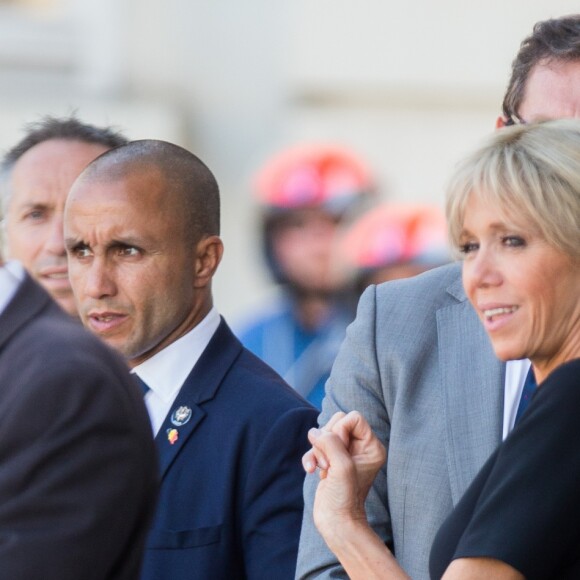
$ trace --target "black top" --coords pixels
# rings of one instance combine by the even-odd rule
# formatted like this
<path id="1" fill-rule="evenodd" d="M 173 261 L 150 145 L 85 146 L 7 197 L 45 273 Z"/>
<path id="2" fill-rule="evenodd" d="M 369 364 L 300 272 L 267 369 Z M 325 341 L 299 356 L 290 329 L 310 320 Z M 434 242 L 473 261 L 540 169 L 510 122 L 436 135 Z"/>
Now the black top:
<path id="1" fill-rule="evenodd" d="M 430 558 L 430 574 L 432 579 L 439 579 L 453 559 L 469 557 L 489 557 L 505 562 L 519 571 L 528 579 L 580 578 L 580 359 L 575 359 L 554 370 L 536 392 L 526 413 L 513 431 L 486 462 L 453 511 L 441 527 L 433 543 Z"/>

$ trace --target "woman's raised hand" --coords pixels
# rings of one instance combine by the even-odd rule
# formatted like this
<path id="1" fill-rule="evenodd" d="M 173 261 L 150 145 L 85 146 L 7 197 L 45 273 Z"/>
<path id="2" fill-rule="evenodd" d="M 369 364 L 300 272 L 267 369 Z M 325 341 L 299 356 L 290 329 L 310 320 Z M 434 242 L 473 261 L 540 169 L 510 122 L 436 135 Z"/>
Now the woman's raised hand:
<path id="1" fill-rule="evenodd" d="M 333 530 L 335 526 L 354 521 L 366 520 L 364 503 L 373 482 L 386 457 L 386 450 L 374 434 L 368 423 L 360 413 L 354 411 L 347 414 L 337 412 L 326 425 L 320 429 L 311 429 L 308 436 L 313 448 L 303 456 L 303 464 L 306 471 L 312 474 L 318 466 L 320 470 L 320 481 L 317 489 L 314 507 L 314 521 L 321 533 Z"/>

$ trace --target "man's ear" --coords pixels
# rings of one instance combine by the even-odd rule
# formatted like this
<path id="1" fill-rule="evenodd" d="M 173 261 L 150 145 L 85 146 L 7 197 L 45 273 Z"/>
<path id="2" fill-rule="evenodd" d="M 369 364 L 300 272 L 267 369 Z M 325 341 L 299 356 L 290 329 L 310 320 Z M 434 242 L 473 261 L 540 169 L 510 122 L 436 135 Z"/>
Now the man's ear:
<path id="1" fill-rule="evenodd" d="M 211 283 L 212 278 L 216 271 L 222 258 L 224 249 L 223 244 L 219 236 L 214 235 L 204 237 L 197 243 L 196 247 L 195 282 L 194 286 L 198 288 L 204 287 Z"/>
<path id="2" fill-rule="evenodd" d="M 495 127 L 496 129 L 500 129 L 506 126 L 507 126 L 507 120 L 502 116 L 498 116 L 496 120 Z"/>

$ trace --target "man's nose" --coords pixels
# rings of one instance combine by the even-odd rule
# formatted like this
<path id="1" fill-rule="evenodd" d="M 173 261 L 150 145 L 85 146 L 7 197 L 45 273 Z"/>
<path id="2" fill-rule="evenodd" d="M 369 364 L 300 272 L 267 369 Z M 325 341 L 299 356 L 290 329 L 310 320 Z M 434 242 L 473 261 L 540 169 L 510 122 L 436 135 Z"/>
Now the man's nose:
<path id="1" fill-rule="evenodd" d="M 85 291 L 91 298 L 100 299 L 111 296 L 116 295 L 116 286 L 112 273 L 109 269 L 104 259 L 100 258 L 94 258 L 84 274 L 86 276 L 85 287 Z"/>
<path id="2" fill-rule="evenodd" d="M 55 215 L 50 225 L 49 235 L 47 239 L 45 247 L 51 253 L 55 255 L 62 256 L 66 255 L 63 232 L 63 217 L 61 213 L 60 215 Z"/>

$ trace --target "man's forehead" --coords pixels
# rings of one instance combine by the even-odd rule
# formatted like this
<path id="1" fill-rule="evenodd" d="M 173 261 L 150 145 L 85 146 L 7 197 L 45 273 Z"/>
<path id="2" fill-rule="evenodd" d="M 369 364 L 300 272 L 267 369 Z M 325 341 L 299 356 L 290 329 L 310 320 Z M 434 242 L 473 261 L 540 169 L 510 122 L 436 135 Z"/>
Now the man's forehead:
<path id="1" fill-rule="evenodd" d="M 161 166 L 153 160 L 143 157 L 136 156 L 131 158 L 119 158 L 117 151 L 110 151 L 108 154 L 104 155 L 89 165 L 83 173 L 84 178 L 97 181 L 127 181 L 134 180 L 146 175 L 147 179 L 166 180 L 165 172 Z"/>
<path id="2" fill-rule="evenodd" d="M 87 165 L 96 157 L 107 149 L 102 145 L 51 139 L 36 145 L 23 154 L 15 163 L 10 176 L 12 195 L 15 199 L 22 197 L 36 199 L 52 197 L 59 201 L 64 201 L 74 181 Z"/>
<path id="3" fill-rule="evenodd" d="M 550 61 L 537 64 L 532 70 L 526 83 L 525 94 L 518 112 L 520 117 L 527 122 L 561 118 L 580 118 L 580 59 L 572 61 Z"/>
<path id="4" fill-rule="evenodd" d="M 65 165 L 75 162 L 77 159 L 86 160 L 86 165 L 102 153 L 108 150 L 108 147 L 102 144 L 85 142 L 85 141 L 60 138 L 51 138 L 36 144 L 22 154 L 20 158 L 16 160 L 14 166 L 15 170 L 22 165 L 34 164 L 40 161 L 53 162 L 59 162 L 55 167 L 56 168 L 61 164 Z"/>
<path id="5" fill-rule="evenodd" d="M 158 228 L 164 227 L 164 222 L 172 222 L 174 226 L 179 219 L 174 210 L 176 205 L 170 202 L 166 194 L 166 189 L 162 182 L 157 181 L 144 173 L 132 173 L 124 176 L 114 177 L 105 174 L 84 175 L 79 178 L 72 187 L 66 202 L 65 213 L 65 219 L 84 216 L 99 220 L 104 224 L 111 224 L 117 221 L 125 223 L 133 219 L 140 222 L 155 223 Z"/>
<path id="6" fill-rule="evenodd" d="M 143 213 L 137 208 L 133 211 L 127 211 L 127 206 L 118 204 L 114 200 L 110 203 L 93 203 L 90 199 L 68 207 L 65 213 L 64 224 L 65 243 L 69 245 L 74 242 L 83 241 L 92 246 L 110 245 L 111 242 L 136 243 L 152 236 L 156 237 L 163 228 L 163 224 L 157 224 L 155 217 Z"/>
<path id="7" fill-rule="evenodd" d="M 144 195 L 156 193 L 159 189 L 166 189 L 167 181 L 163 172 L 155 166 L 139 164 L 125 165 L 103 163 L 100 159 L 95 163 L 89 165 L 86 170 L 82 172 L 73 185 L 71 191 L 87 191 L 94 190 L 129 191 L 137 189 Z"/>

